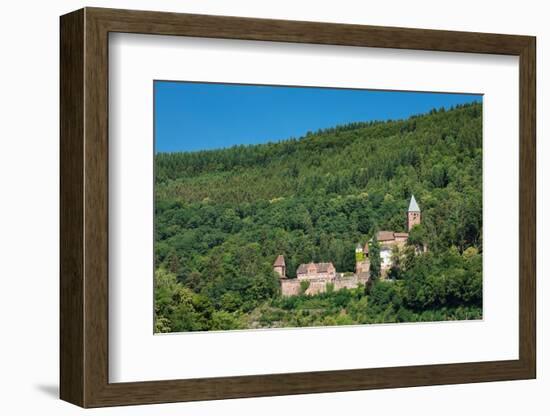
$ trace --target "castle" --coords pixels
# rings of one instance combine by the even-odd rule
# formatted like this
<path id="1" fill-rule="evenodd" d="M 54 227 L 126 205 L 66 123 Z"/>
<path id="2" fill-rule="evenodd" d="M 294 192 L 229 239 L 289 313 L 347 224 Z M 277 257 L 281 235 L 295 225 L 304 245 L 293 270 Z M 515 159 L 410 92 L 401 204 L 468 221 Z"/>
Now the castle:
<path id="1" fill-rule="evenodd" d="M 310 295 L 325 292 L 329 286 L 334 290 L 345 288 L 355 288 L 362 284 L 367 285 L 370 281 L 369 241 L 363 246 L 359 243 L 355 250 L 356 266 L 355 273 L 338 273 L 332 263 L 314 263 L 300 264 L 296 271 L 296 278 L 292 279 L 287 277 L 285 260 L 283 254 L 277 257 L 273 265 L 273 270 L 278 274 L 281 287 L 282 296 L 290 296 L 302 294 Z M 380 247 L 381 277 L 385 278 L 392 265 L 392 251 L 394 247 L 403 248 L 407 242 L 410 230 L 416 225 L 421 224 L 421 212 L 414 196 L 412 194 L 407 213 L 407 232 L 378 231 L 375 237 Z"/>

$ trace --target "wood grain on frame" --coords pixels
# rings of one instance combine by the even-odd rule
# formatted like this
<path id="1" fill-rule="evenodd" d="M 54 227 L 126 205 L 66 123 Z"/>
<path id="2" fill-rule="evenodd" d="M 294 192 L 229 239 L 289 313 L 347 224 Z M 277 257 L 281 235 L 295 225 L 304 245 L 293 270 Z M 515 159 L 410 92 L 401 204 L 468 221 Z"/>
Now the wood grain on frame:
<path id="1" fill-rule="evenodd" d="M 83 309 L 84 297 L 83 284 L 84 280 L 83 269 L 84 238 L 82 201 L 84 193 L 83 182 L 83 156 L 84 120 L 83 109 L 84 75 L 83 11 L 80 10 L 64 17 L 61 21 L 60 80 L 60 191 L 60 309 L 61 313 L 60 326 L 60 397 L 73 403 L 83 405 L 83 385 L 84 365 L 82 351 L 84 342 Z"/>
<path id="2" fill-rule="evenodd" d="M 91 407 L 328 392 L 535 378 L 536 374 L 535 259 L 536 238 L 535 139 L 536 116 L 535 67 L 535 37 L 306 22 L 91 8 L 85 8 L 61 17 L 61 80 L 60 103 L 61 159 L 60 278 L 60 395 L 62 399 L 83 407 Z M 514 55 L 520 57 L 520 142 L 520 207 L 519 330 L 519 360 L 281 374 L 126 383 L 109 383 L 108 376 L 108 50 L 108 32 L 114 32 L 270 41 L 476 53 Z"/>

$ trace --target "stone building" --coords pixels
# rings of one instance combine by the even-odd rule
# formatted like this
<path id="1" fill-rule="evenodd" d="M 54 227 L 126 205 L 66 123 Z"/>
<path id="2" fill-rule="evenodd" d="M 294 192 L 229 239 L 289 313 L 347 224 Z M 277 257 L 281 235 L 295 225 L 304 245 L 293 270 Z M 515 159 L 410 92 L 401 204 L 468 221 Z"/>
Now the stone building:
<path id="1" fill-rule="evenodd" d="M 296 271 L 296 278 L 291 279 L 286 276 L 286 267 L 283 254 L 277 257 L 273 265 L 273 270 L 278 274 L 281 285 L 281 291 L 283 296 L 301 295 L 302 291 L 306 294 L 313 294 L 325 292 L 330 283 L 335 291 L 344 288 L 355 288 L 362 284 L 367 284 L 370 280 L 370 270 L 369 241 L 364 245 L 358 244 L 355 250 L 356 264 L 355 273 L 338 273 L 332 262 L 322 263 L 311 263 L 300 264 Z M 409 232 L 399 232 L 382 230 L 377 232 L 375 237 L 380 247 L 381 271 L 381 277 L 385 278 L 392 265 L 392 253 L 395 247 L 402 249 L 406 244 L 409 236 Z M 413 194 L 410 201 L 407 213 L 407 230 L 409 231 L 416 225 L 421 224 L 421 211 Z"/>
<path id="2" fill-rule="evenodd" d="M 334 266 L 331 262 L 327 263 L 315 263 L 311 262 L 306 264 L 300 264 L 296 272 L 297 278 L 299 280 L 306 280 L 323 279 L 327 281 L 332 281 L 336 276 L 336 270 Z"/>
<path id="3" fill-rule="evenodd" d="M 400 249 L 404 247 L 408 239 L 408 233 L 398 233 L 391 231 L 379 231 L 376 236 L 380 248 L 381 272 L 383 276 L 391 267 L 392 263 L 391 258 L 392 252 L 396 246 Z"/>
<path id="4" fill-rule="evenodd" d="M 381 269 L 382 277 L 385 276 L 392 265 L 391 255 L 395 247 L 402 250 L 408 241 L 409 232 L 380 231 L 376 234 L 376 238 L 380 246 Z M 415 225 L 419 225 L 421 222 L 421 211 L 414 196 L 412 194 L 407 213 L 407 230 L 410 231 Z"/>
<path id="5" fill-rule="evenodd" d="M 273 265 L 275 271 L 279 276 L 279 280 L 281 284 L 281 292 L 283 296 L 290 296 L 302 294 L 311 295 L 326 292 L 330 284 L 334 290 L 339 290 L 343 288 L 356 288 L 360 283 L 365 284 L 370 280 L 368 273 L 346 275 L 342 273 L 337 273 L 335 267 L 331 262 L 325 263 L 316 263 L 312 262 L 299 265 L 296 272 L 296 278 L 289 278 L 285 275 L 280 273 L 281 268 L 281 264 L 284 264 L 284 257 L 280 254 Z"/>
<path id="6" fill-rule="evenodd" d="M 383 230 L 377 232 L 375 237 L 380 247 L 381 269 L 382 277 L 385 277 L 392 265 L 391 255 L 395 247 L 402 249 L 407 244 L 409 232 L 398 232 Z M 359 244 L 356 249 L 356 273 L 366 272 L 370 271 L 370 264 L 368 243 L 362 248 Z M 413 226 L 421 223 L 421 212 L 417 202 L 413 194 L 410 201 L 407 213 L 407 230 L 410 231 Z"/>

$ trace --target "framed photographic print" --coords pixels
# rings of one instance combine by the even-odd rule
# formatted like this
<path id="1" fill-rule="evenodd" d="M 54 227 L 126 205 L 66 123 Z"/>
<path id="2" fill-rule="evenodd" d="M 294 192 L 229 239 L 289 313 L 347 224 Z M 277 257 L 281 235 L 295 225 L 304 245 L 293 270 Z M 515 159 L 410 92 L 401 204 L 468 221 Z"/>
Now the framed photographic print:
<path id="1" fill-rule="evenodd" d="M 90 8 L 61 16 L 61 398 L 84 407 L 92 407 L 524 379 L 536 377 L 535 288 L 535 37 Z"/>

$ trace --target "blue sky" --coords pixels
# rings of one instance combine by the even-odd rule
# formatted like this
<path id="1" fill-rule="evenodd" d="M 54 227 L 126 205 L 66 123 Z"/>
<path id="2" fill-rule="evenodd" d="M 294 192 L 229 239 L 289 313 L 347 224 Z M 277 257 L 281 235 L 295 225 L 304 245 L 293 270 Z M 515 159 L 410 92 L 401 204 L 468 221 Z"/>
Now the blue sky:
<path id="1" fill-rule="evenodd" d="M 384 91 L 347 89 L 292 87 L 154 81 L 155 105 L 155 144 L 157 152 L 194 151 L 227 147 L 239 144 L 255 144 L 303 136 L 309 131 L 359 121 L 399 119 L 426 112 L 433 108 L 450 107 L 459 104 L 482 100 L 482 95 Z"/>

